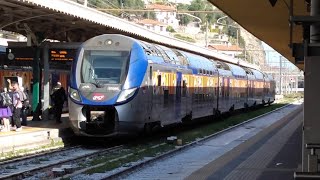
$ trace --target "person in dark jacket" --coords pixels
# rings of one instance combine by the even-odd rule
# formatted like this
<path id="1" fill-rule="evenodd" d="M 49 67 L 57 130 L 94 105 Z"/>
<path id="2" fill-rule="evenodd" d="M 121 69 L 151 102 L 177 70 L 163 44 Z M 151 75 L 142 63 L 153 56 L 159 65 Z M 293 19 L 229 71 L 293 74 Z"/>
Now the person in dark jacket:
<path id="1" fill-rule="evenodd" d="M 53 103 L 54 115 L 57 123 L 62 123 L 61 118 L 62 111 L 64 103 L 67 99 L 65 89 L 62 87 L 60 82 L 57 82 L 57 84 L 54 89 L 53 87 L 53 92 L 51 96 Z"/>

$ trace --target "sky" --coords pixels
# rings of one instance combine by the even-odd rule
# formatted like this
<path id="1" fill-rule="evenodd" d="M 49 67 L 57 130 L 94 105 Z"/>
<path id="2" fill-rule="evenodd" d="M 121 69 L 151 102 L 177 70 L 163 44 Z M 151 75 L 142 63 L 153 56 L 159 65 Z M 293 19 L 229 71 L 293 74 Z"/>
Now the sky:
<path id="1" fill-rule="evenodd" d="M 281 65 L 285 66 L 285 65 L 291 68 L 295 68 L 296 66 L 293 64 L 279 53 L 271 47 L 265 43 L 263 41 L 262 43 L 263 47 L 266 53 L 266 58 L 267 62 L 273 66 L 280 66 L 280 56 L 283 61 L 283 64 Z"/>

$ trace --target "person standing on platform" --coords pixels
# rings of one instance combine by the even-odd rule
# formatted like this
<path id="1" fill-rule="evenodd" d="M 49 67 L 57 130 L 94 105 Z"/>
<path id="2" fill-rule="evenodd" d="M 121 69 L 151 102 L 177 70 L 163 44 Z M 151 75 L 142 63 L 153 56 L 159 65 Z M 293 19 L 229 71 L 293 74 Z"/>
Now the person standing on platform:
<path id="1" fill-rule="evenodd" d="M 0 98 L 0 117 L 3 125 L 3 129 L 2 127 L 1 132 L 5 132 L 10 131 L 10 122 L 9 118 L 12 116 L 12 112 L 10 107 L 12 104 L 12 100 L 9 94 L 8 93 L 6 88 L 5 87 L 2 93 L 1 91 Z"/>
<path id="2" fill-rule="evenodd" d="M 28 112 L 27 114 L 29 107 L 29 101 L 28 97 L 27 92 L 24 91 L 24 87 L 21 86 L 20 88 L 21 96 L 23 97 L 22 100 L 23 98 L 22 105 L 21 116 L 22 122 L 21 120 L 21 125 L 26 126 L 27 126 L 27 116 Z"/>
<path id="3" fill-rule="evenodd" d="M 13 122 L 15 126 L 16 126 L 15 131 L 20 131 L 22 130 L 20 118 L 21 114 L 22 104 L 23 99 L 23 95 L 20 90 L 18 82 L 12 81 L 14 82 L 11 82 L 12 89 L 13 93 Z"/>
<path id="4" fill-rule="evenodd" d="M 53 105 L 54 111 L 54 116 L 56 120 L 57 123 L 62 123 L 61 118 L 62 111 L 64 103 L 67 99 L 65 89 L 62 87 L 60 82 L 57 82 L 56 86 L 53 88 L 53 92 L 51 96 L 54 106 Z"/>

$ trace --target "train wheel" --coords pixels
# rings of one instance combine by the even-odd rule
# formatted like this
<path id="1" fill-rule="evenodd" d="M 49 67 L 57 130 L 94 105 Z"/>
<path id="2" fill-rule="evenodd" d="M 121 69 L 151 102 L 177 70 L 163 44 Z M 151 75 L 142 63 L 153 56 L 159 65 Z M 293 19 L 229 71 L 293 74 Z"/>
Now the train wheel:
<path id="1" fill-rule="evenodd" d="M 160 128 L 161 130 L 161 126 L 160 122 L 154 122 L 150 123 L 146 123 L 144 126 L 144 132 L 146 135 L 150 135 L 155 132 L 159 130 Z"/>
<path id="2" fill-rule="evenodd" d="M 191 122 L 192 120 L 192 111 L 188 114 L 183 118 L 182 117 L 182 122 L 185 123 Z"/>

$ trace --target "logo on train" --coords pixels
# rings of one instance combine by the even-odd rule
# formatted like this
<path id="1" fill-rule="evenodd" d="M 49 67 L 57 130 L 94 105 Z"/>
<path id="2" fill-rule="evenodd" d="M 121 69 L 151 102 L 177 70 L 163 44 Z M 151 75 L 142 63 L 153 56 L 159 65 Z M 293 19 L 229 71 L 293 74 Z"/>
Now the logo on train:
<path id="1" fill-rule="evenodd" d="M 95 101 L 102 101 L 105 97 L 105 95 L 99 93 L 95 93 L 95 95 L 94 93 L 92 99 Z"/>

